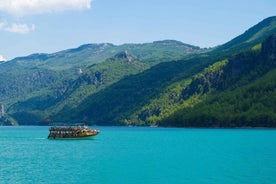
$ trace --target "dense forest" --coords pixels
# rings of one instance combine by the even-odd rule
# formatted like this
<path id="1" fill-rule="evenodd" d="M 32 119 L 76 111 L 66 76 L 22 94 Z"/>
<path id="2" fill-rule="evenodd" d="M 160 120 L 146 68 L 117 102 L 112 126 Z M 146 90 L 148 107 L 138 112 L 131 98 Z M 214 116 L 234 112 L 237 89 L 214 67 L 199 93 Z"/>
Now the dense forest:
<path id="1" fill-rule="evenodd" d="M 254 126 L 275 127 L 275 97 L 275 69 L 276 37 L 273 35 L 262 44 L 258 44 L 247 51 L 208 65 L 212 61 L 205 57 L 179 61 L 175 63 L 164 63 L 156 66 L 140 74 L 128 77 L 98 93 L 91 96 L 83 103 L 78 107 L 78 111 L 65 112 L 59 115 L 62 119 L 67 114 L 70 119 L 79 118 L 92 118 L 96 124 L 108 125 L 115 122 L 119 125 L 145 125 L 199 127 L 227 127 Z"/>
<path id="2" fill-rule="evenodd" d="M 4 105 L 6 110 L 5 114 L 1 117 L 5 124 L 34 124 L 47 125 L 44 120 L 49 119 L 54 122 L 84 122 L 89 124 L 106 125 L 137 125 L 175 127 L 276 127 L 275 105 L 276 101 L 275 85 L 276 77 L 275 71 L 276 55 L 276 17 L 269 17 L 246 31 L 241 35 L 220 46 L 208 49 L 202 49 L 198 47 L 171 40 L 160 41 L 143 44 L 126 44 L 118 46 L 111 44 L 89 44 L 52 54 L 35 54 L 30 56 L 17 58 L 0 65 L 0 76 L 3 81 L 0 85 L 0 103 Z"/>
<path id="3" fill-rule="evenodd" d="M 193 80 L 189 86 L 182 91 L 183 97 L 193 88 L 193 92 L 191 95 L 197 96 L 201 94 L 200 98 L 201 102 L 193 106 L 187 106 L 179 109 L 171 115 L 159 121 L 160 125 L 165 126 L 177 126 L 200 127 L 276 127 L 276 81 L 276 36 L 275 34 L 270 37 L 262 44 L 262 48 L 257 50 L 256 49 L 246 52 L 237 55 L 224 64 L 224 66 L 216 70 L 206 73 L 198 78 Z"/>

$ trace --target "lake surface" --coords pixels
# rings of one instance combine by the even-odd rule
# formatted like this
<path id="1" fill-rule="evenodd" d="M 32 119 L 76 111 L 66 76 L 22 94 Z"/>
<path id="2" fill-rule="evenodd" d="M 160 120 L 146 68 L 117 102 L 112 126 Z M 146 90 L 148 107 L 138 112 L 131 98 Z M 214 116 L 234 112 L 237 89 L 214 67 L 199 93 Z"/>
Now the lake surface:
<path id="1" fill-rule="evenodd" d="M 239 184 L 276 184 L 276 129 L 195 129 L 123 127 L 95 127 L 102 132 L 92 140 L 47 140 L 48 127 L 0 127 L 0 184 L 10 184 L 21 183 L 26 184 L 51 183 L 55 184 L 72 183 L 115 184 L 164 184 Z"/>

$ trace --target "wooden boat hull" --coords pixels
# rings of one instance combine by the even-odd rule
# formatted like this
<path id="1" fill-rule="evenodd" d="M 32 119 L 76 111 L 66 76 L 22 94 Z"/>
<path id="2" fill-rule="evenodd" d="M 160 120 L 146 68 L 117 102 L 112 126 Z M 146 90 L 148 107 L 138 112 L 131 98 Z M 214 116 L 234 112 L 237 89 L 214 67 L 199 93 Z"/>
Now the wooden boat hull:
<path id="1" fill-rule="evenodd" d="M 86 135 L 78 135 L 74 136 L 68 135 L 50 135 L 49 134 L 48 139 L 91 139 L 99 133 L 94 133 L 96 134 Z"/>

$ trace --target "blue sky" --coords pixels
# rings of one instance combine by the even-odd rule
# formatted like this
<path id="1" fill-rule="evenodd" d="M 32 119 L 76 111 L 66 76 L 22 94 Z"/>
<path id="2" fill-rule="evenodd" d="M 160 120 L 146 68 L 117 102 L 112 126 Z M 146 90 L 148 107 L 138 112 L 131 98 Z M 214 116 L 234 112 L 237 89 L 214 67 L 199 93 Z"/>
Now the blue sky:
<path id="1" fill-rule="evenodd" d="M 190 44 L 202 47 L 213 47 L 224 43 L 241 34 L 249 28 L 268 17 L 276 15 L 276 0 L 219 0 L 140 0 L 29 0 L 0 0 L 0 38 L 1 42 L 0 53 L 0 60 L 4 58 L 11 59 L 15 57 L 28 55 L 34 53 L 52 53 L 58 51 L 77 47 L 80 45 L 88 43 L 103 43 L 107 42 L 115 44 L 132 43 L 142 43 L 168 39 L 175 39 Z"/>

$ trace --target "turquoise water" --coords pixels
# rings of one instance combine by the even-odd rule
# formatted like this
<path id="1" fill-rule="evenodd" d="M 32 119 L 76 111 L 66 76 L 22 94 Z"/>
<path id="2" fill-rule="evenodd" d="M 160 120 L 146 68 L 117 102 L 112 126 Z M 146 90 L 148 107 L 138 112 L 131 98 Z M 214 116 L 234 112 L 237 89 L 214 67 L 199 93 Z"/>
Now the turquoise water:
<path id="1" fill-rule="evenodd" d="M 49 183 L 58 184 L 67 183 L 119 184 L 139 184 L 144 183 L 155 184 L 205 184 L 272 184 L 276 183 L 276 130 L 260 129 L 191 129 L 119 127 L 97 127 L 102 132 L 92 140 L 47 140 L 48 127 L 0 127 L 0 184 L 21 183 L 26 184 Z"/>

